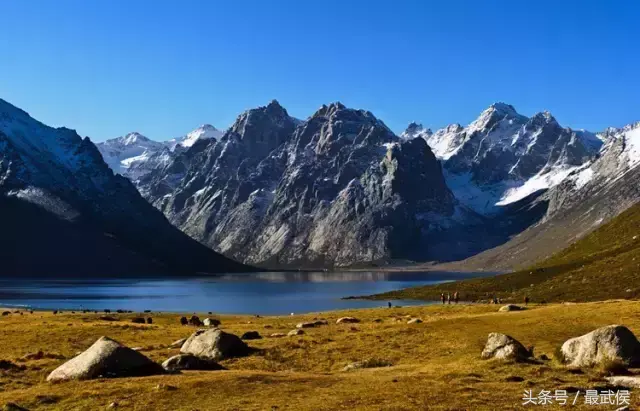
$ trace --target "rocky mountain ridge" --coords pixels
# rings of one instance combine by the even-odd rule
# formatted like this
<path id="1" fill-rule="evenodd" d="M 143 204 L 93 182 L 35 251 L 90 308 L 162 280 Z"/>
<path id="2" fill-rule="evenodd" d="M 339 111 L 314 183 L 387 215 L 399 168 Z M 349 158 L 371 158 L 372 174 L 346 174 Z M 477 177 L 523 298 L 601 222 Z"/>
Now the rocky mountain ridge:
<path id="1" fill-rule="evenodd" d="M 184 174 L 173 191 L 168 190 L 166 169 L 139 185 L 141 192 L 177 226 L 196 239 L 228 256 L 251 263 L 274 266 L 339 266 L 409 257 L 416 252 L 423 234 L 476 217 L 475 213 L 459 205 L 445 184 L 439 163 L 423 139 L 402 140 L 370 112 L 350 109 L 339 103 L 323 106 L 305 121 L 296 121 L 274 100 L 269 105 L 244 112 L 220 140 L 188 151 L 179 168 Z"/>

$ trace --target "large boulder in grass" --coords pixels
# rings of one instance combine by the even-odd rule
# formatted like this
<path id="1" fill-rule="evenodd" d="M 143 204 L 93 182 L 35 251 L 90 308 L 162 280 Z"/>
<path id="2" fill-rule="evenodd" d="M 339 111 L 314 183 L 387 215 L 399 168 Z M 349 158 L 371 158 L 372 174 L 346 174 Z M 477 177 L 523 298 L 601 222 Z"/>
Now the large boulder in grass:
<path id="1" fill-rule="evenodd" d="M 171 357 L 162 363 L 162 367 L 166 370 L 172 372 L 183 370 L 225 370 L 225 368 L 212 359 L 206 358 L 202 358 L 189 354 L 179 354 Z"/>
<path id="2" fill-rule="evenodd" d="M 203 321 L 203 325 L 207 327 L 217 327 L 221 324 L 220 320 L 216 319 L 209 318 L 205 318 Z"/>
<path id="3" fill-rule="evenodd" d="M 165 369 L 142 354 L 123 345 L 118 342 L 107 337 L 101 337 L 94 344 L 81 354 L 63 364 L 50 373 L 46 380 L 51 382 L 77 379 L 82 380 L 103 377 L 118 377 L 145 376 L 163 373 Z"/>
<path id="4" fill-rule="evenodd" d="M 498 310 L 501 312 L 520 311 L 525 310 L 525 307 L 520 306 L 512 304 L 508 304 L 508 305 L 503 306 Z"/>
<path id="5" fill-rule="evenodd" d="M 599 328 L 585 335 L 567 340 L 561 347 L 561 351 L 565 364 L 572 367 L 589 367 L 608 362 L 614 362 L 631 367 L 635 367 L 640 366 L 640 343 L 634 334 L 627 327 L 620 325 L 612 325 Z"/>
<path id="6" fill-rule="evenodd" d="M 361 321 L 356 318 L 352 317 L 342 317 L 338 319 L 337 319 L 336 323 L 338 324 L 351 323 L 358 323 Z"/>
<path id="7" fill-rule="evenodd" d="M 513 360 L 517 361 L 524 360 L 531 357 L 531 353 L 519 342 L 515 339 L 507 335 L 499 333 L 490 333 L 481 355 L 481 359 L 488 359 L 493 358 L 505 360 Z"/>
<path id="8" fill-rule="evenodd" d="M 295 327 L 299 329 L 304 328 L 312 328 L 324 325 L 328 325 L 328 321 L 326 320 L 314 320 L 316 321 L 298 323 Z"/>
<path id="9" fill-rule="evenodd" d="M 215 328 L 206 330 L 199 330 L 192 334 L 182 346 L 180 352 L 186 354 L 192 354 L 199 357 L 209 358 L 215 360 L 220 360 L 228 358 L 244 356 L 249 354 L 250 350 L 246 343 L 237 336 L 233 334 L 227 333 L 219 329 Z"/>

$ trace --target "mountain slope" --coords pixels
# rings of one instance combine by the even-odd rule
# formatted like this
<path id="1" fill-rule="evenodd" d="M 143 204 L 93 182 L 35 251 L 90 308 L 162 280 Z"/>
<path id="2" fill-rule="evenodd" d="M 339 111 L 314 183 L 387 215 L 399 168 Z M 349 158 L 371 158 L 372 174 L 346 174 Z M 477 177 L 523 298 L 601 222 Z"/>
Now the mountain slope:
<path id="1" fill-rule="evenodd" d="M 53 129 L 33 119 L 25 112 L 0 99 L 0 204 L 3 209 L 3 234 L 0 249 L 12 272 L 2 270 L 5 275 L 89 275 L 93 274 L 132 275 L 167 273 L 185 273 L 245 270 L 247 267 L 220 256 L 189 238 L 170 225 L 164 217 L 141 197 L 133 185 L 126 178 L 113 174 L 94 145 L 87 138 L 82 139 L 72 130 L 64 128 Z"/>
<path id="2" fill-rule="evenodd" d="M 549 257 L 556 251 L 562 249 L 618 215 L 640 201 L 640 188 L 637 183 L 640 178 L 640 161 L 638 161 L 636 141 L 640 123 L 634 123 L 619 129 L 609 129 L 600 137 L 605 143 L 596 157 L 573 171 L 559 184 L 527 200 L 535 207 L 546 209 L 540 219 L 530 227 L 503 244 L 478 254 L 459 263 L 448 267 L 454 269 L 514 270 L 527 266 Z"/>
<path id="3" fill-rule="evenodd" d="M 558 253 L 530 267 L 513 273 L 500 275 L 494 277 L 469 280 L 438 286 L 418 287 L 380 295 L 374 298 L 386 299 L 395 298 L 428 299 L 437 299 L 441 293 L 459 291 L 466 300 L 486 299 L 495 295 L 506 301 L 521 301 L 527 294 L 534 302 L 549 301 L 593 301 L 620 298 L 640 298 L 640 217 L 640 204 L 636 204 L 618 216 Z"/>

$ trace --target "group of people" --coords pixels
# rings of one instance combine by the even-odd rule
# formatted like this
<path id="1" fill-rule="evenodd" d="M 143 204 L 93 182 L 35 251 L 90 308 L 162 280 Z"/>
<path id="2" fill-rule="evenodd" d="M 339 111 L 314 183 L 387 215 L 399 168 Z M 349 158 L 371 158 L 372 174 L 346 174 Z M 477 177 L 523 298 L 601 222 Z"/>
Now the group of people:
<path id="1" fill-rule="evenodd" d="M 441 293 L 441 297 L 440 297 L 442 304 L 445 304 L 445 300 L 448 304 L 451 304 L 452 299 L 457 304 L 459 301 L 459 296 L 457 290 L 455 293 L 454 291 L 453 298 L 452 295 L 449 293 L 447 293 L 446 298 L 444 293 Z"/>

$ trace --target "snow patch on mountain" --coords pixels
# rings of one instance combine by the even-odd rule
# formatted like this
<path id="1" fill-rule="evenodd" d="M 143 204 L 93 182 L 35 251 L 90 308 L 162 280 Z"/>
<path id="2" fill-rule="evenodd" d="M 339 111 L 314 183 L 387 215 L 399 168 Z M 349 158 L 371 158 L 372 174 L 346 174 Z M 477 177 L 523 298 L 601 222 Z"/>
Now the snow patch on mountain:
<path id="1" fill-rule="evenodd" d="M 625 138 L 629 148 L 628 151 L 628 163 L 629 167 L 634 167 L 640 163 L 640 123 L 633 129 L 631 129 L 625 133 Z"/>
<path id="2" fill-rule="evenodd" d="M 500 199 L 495 205 L 498 206 L 504 206 L 519 201 L 536 192 L 550 188 L 559 184 L 573 172 L 578 168 L 576 167 L 568 167 L 555 169 L 549 172 L 539 173 L 515 187 L 507 189 L 502 193 Z M 588 177 L 585 173 L 582 177 L 581 183 L 584 183 Z"/>

